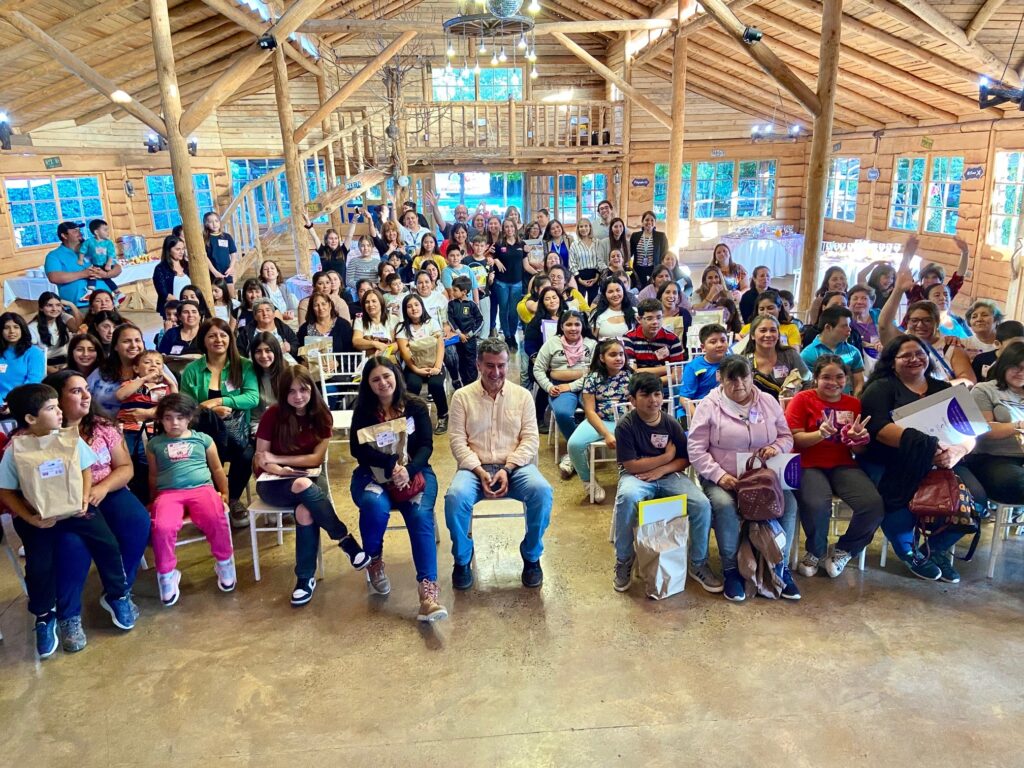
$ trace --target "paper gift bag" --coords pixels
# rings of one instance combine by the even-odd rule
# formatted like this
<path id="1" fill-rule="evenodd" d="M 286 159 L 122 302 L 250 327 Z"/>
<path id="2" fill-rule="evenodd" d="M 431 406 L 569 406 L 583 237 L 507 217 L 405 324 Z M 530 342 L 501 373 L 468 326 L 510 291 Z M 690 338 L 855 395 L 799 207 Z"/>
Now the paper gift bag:
<path id="1" fill-rule="evenodd" d="M 410 419 L 402 417 L 393 420 L 362 428 L 357 431 L 357 439 L 360 445 L 371 444 L 379 451 L 386 454 L 397 456 L 399 465 L 405 465 L 408 459 L 406 449 Z M 371 465 L 371 470 L 377 483 L 383 485 L 388 482 L 381 468 Z"/>
<path id="2" fill-rule="evenodd" d="M 428 369 L 433 368 L 437 360 L 437 336 L 430 335 L 422 338 L 411 340 L 409 343 L 409 349 L 413 364 L 418 367 Z"/>
<path id="3" fill-rule="evenodd" d="M 8 450 L 13 451 L 13 458 L 22 494 L 28 502 L 44 519 L 70 516 L 81 512 L 84 489 L 79 452 L 79 436 L 77 427 L 67 427 L 44 436 L 22 435 L 14 437 Z"/>
<path id="4" fill-rule="evenodd" d="M 636 553 L 639 571 L 648 597 L 655 599 L 663 599 L 684 591 L 687 576 L 689 527 L 688 517 L 676 517 L 668 520 L 659 520 L 639 526 L 636 533 Z"/>
<path id="5" fill-rule="evenodd" d="M 335 358 L 325 358 L 321 360 L 321 355 L 328 355 L 333 352 L 333 339 L 325 337 L 312 337 L 307 339 L 305 344 L 299 348 L 297 355 L 306 360 L 308 369 L 315 382 L 319 380 L 321 373 L 321 367 L 324 366 L 324 374 L 329 376 L 337 373 Z"/>

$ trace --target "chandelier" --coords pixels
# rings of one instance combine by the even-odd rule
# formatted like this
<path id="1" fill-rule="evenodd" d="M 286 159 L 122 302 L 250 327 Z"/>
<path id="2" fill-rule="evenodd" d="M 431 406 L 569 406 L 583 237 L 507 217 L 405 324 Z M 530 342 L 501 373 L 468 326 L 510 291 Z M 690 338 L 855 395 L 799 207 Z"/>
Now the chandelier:
<path id="1" fill-rule="evenodd" d="M 520 14 L 525 0 L 457 0 L 457 16 L 443 22 L 445 37 L 447 63 L 445 69 L 447 78 L 466 80 L 471 74 L 480 75 L 482 62 L 487 63 L 487 54 L 491 66 L 503 65 L 511 59 L 513 67 L 512 84 L 519 85 L 519 74 L 515 58 L 521 58 L 530 64 L 530 79 L 536 79 L 538 75 L 533 15 L 540 11 L 538 0 L 530 0 L 526 10 L 529 15 Z M 457 74 L 455 65 L 460 58 L 463 63 Z"/>

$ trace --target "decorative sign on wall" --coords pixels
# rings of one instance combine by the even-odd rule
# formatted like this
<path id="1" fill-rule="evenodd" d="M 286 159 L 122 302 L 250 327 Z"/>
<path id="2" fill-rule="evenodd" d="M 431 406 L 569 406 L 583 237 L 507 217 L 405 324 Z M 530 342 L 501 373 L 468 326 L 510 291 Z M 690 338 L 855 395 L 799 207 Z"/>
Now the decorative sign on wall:
<path id="1" fill-rule="evenodd" d="M 872 182 L 877 181 L 880 177 L 880 173 L 879 168 L 871 167 L 866 170 L 866 176 L 867 180 Z"/>
<path id="2" fill-rule="evenodd" d="M 360 186 L 360 181 L 350 181 L 346 182 L 345 187 L 346 191 L 350 191 L 358 189 Z"/>
<path id="3" fill-rule="evenodd" d="M 921 138 L 921 146 L 925 149 L 931 149 L 934 144 L 934 138 L 927 136 Z"/>
<path id="4" fill-rule="evenodd" d="M 50 170 L 60 168 L 62 167 L 61 157 L 57 156 L 52 157 L 47 157 L 43 159 L 45 169 Z"/>
<path id="5" fill-rule="evenodd" d="M 842 144 L 841 142 L 837 142 L 832 145 L 832 150 L 833 152 L 837 152 L 841 150 Z"/>
<path id="6" fill-rule="evenodd" d="M 321 212 L 321 206 L 316 203 L 310 202 L 306 204 L 306 211 L 308 214 L 317 215 Z"/>
<path id="7" fill-rule="evenodd" d="M 726 153 L 724 149 L 712 149 L 710 152 L 710 156 L 714 158 L 724 157 Z"/>
<path id="8" fill-rule="evenodd" d="M 983 178 L 984 174 L 984 168 L 981 166 L 973 166 L 965 169 L 963 176 L 965 180 L 974 180 Z"/>
<path id="9" fill-rule="evenodd" d="M 632 187 L 648 187 L 650 184 L 650 179 L 645 177 L 636 177 L 631 180 Z"/>

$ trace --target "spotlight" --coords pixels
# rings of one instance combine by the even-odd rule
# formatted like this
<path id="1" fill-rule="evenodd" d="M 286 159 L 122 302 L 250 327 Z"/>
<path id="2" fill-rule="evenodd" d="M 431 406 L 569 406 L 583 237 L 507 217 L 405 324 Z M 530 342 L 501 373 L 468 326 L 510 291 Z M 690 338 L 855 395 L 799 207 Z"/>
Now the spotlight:
<path id="1" fill-rule="evenodd" d="M 753 44 L 761 41 L 764 33 L 755 27 L 746 26 L 742 35 L 742 41 L 748 44 Z"/>
<path id="2" fill-rule="evenodd" d="M 119 104 L 126 104 L 131 102 L 132 100 L 131 96 L 123 90 L 118 89 L 111 93 L 110 97 L 113 102 Z"/>
<path id="3" fill-rule="evenodd" d="M 0 112 L 0 149 L 5 150 L 11 150 L 11 128 L 8 116 L 6 112 Z"/>
<path id="4" fill-rule="evenodd" d="M 278 47 L 278 43 L 276 39 L 273 35 L 268 33 L 260 36 L 257 41 L 258 47 L 263 50 L 271 51 L 276 49 Z"/>
<path id="5" fill-rule="evenodd" d="M 532 0 L 526 10 L 531 14 L 536 14 L 540 12 L 541 8 L 537 0 Z"/>
<path id="6" fill-rule="evenodd" d="M 188 141 L 187 145 L 188 151 L 191 156 L 196 156 L 198 149 L 198 141 L 195 137 L 191 137 Z"/>
<path id="7" fill-rule="evenodd" d="M 998 106 L 1005 103 L 1015 103 L 1024 112 L 1024 90 L 1012 88 L 1000 82 L 993 83 L 987 77 L 980 77 L 979 82 L 979 107 L 983 109 Z"/>
<path id="8" fill-rule="evenodd" d="M 144 144 L 144 145 L 149 153 L 153 154 L 166 149 L 167 147 L 167 143 L 164 137 L 160 136 L 155 133 L 149 133 Z"/>

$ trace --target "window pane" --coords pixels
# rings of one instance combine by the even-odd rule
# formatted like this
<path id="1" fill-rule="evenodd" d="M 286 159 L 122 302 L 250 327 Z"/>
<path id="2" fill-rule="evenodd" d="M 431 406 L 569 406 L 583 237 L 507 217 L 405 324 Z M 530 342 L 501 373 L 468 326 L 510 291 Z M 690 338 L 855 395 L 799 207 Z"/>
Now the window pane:
<path id="1" fill-rule="evenodd" d="M 31 196 L 33 200 L 54 200 L 54 192 L 52 180 L 46 179 L 44 180 L 30 180 L 29 183 L 31 187 Z"/>

